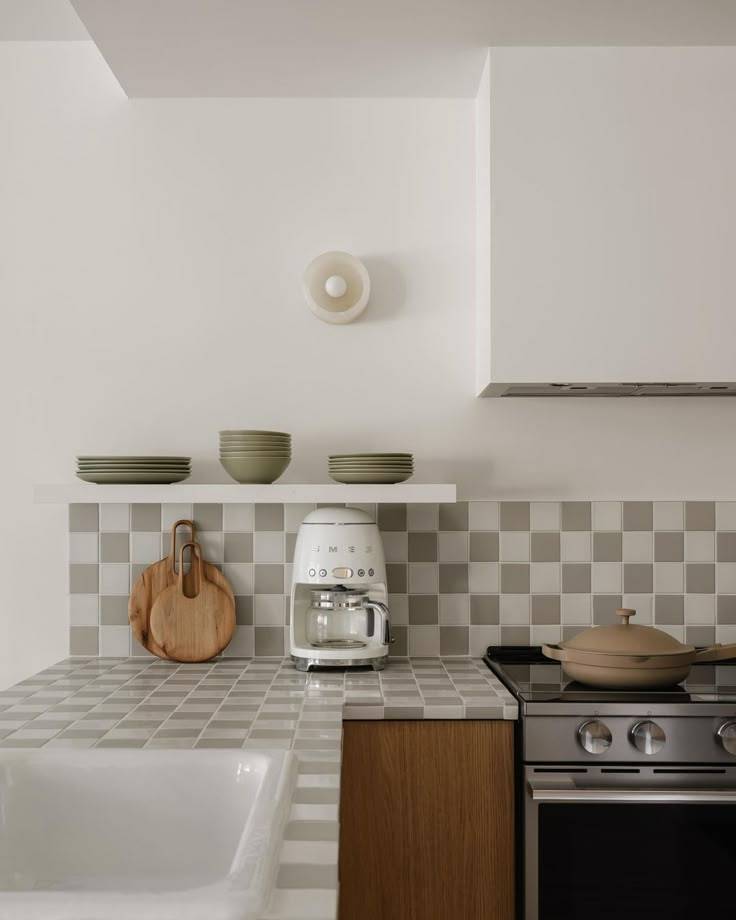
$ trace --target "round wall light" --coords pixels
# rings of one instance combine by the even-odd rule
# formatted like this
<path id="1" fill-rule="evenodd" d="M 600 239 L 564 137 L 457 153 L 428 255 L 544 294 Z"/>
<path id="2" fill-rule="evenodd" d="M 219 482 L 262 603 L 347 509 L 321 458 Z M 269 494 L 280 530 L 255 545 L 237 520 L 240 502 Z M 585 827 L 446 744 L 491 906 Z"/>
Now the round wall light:
<path id="1" fill-rule="evenodd" d="M 353 321 L 362 313 L 368 302 L 370 291 L 370 279 L 365 265 L 358 259 L 348 253 L 337 251 L 330 251 L 320 255 L 309 264 L 303 276 L 303 288 L 305 297 L 312 312 L 323 321 L 336 324 L 345 324 Z"/>

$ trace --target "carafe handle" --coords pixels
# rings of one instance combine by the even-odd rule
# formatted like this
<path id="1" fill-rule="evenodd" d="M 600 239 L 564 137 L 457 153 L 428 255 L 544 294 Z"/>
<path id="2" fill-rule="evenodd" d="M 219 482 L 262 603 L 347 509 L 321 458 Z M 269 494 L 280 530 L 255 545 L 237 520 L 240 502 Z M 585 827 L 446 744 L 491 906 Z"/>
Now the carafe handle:
<path id="1" fill-rule="evenodd" d="M 390 645 L 394 640 L 391 634 L 389 611 L 386 605 L 379 602 L 366 600 L 364 606 L 374 611 L 374 629 L 372 639 L 383 645 Z"/>

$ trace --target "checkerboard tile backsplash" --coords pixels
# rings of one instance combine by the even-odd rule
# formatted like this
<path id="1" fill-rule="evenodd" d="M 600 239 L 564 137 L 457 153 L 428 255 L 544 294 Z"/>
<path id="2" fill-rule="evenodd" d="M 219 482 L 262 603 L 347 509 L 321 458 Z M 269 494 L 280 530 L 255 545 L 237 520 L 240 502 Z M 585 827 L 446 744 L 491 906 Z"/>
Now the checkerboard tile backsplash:
<path id="1" fill-rule="evenodd" d="M 475 502 L 440 505 L 360 505 L 380 523 L 387 563 L 391 612 L 396 642 L 391 651 L 398 656 L 480 655 L 489 644 L 535 644 L 567 638 L 584 627 L 614 622 L 617 606 L 636 608 L 636 622 L 653 624 L 694 645 L 736 641 L 736 502 L 586 502 Z M 194 518 L 206 559 L 221 567 L 236 593 L 238 626 L 225 656 L 278 656 L 288 653 L 288 597 L 296 529 L 313 505 L 243 504 L 78 504 L 69 506 L 70 654 L 110 656 L 147 655 L 131 638 L 127 615 L 128 592 L 143 568 L 168 553 L 170 524 L 181 518 Z"/>

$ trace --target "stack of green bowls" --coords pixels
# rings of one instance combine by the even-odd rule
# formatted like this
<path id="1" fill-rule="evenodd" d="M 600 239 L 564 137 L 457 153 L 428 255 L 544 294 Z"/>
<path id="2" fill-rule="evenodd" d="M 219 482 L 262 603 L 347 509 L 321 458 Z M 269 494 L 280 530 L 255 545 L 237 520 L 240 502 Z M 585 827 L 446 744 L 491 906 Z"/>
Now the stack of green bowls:
<path id="1" fill-rule="evenodd" d="M 265 484 L 274 482 L 286 471 L 291 459 L 291 435 L 284 432 L 256 430 L 224 430 L 219 433 L 220 459 L 222 466 L 233 479 L 240 483 Z"/>
<path id="2" fill-rule="evenodd" d="M 191 475 L 191 458 L 174 456 L 97 456 L 85 455 L 77 457 L 77 476 L 84 481 L 100 484 L 169 484 L 182 481 Z"/>
<path id="3" fill-rule="evenodd" d="M 391 484 L 403 482 L 413 476 L 413 455 L 409 453 L 365 453 L 361 454 L 329 455 L 329 474 L 332 479 L 341 483 L 370 484 Z"/>

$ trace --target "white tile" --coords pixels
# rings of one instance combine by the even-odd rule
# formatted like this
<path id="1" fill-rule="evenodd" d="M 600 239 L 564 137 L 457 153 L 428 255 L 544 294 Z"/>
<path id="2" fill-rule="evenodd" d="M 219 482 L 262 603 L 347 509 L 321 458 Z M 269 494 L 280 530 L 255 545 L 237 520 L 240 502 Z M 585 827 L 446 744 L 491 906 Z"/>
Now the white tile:
<path id="1" fill-rule="evenodd" d="M 440 532 L 438 535 L 438 553 L 440 562 L 467 562 L 469 557 L 469 535 L 465 532 Z"/>
<path id="2" fill-rule="evenodd" d="M 594 562 L 591 567 L 591 581 L 592 593 L 620 593 L 622 586 L 622 564 L 614 562 Z"/>
<path id="3" fill-rule="evenodd" d="M 716 619 L 716 602 L 715 595 L 699 595 L 689 594 L 684 596 L 684 616 L 686 625 L 711 625 L 715 623 Z"/>
<path id="4" fill-rule="evenodd" d="M 173 524 L 180 520 L 193 520 L 193 505 L 190 503 L 162 503 L 161 527 L 163 531 L 170 531 Z"/>
<path id="5" fill-rule="evenodd" d="M 163 556 L 160 533 L 135 532 L 131 534 L 131 562 L 139 564 L 150 564 L 159 560 Z"/>
<path id="6" fill-rule="evenodd" d="M 530 502 L 530 522 L 531 530 L 536 531 L 558 531 L 560 528 L 560 502 Z"/>
<path id="7" fill-rule="evenodd" d="M 624 594 L 622 598 L 622 607 L 636 610 L 636 616 L 632 622 L 640 625 L 644 625 L 653 623 L 653 595 L 649 594 Z"/>
<path id="8" fill-rule="evenodd" d="M 561 560 L 564 562 L 587 562 L 591 560 L 591 550 L 592 540 L 590 532 L 562 532 L 560 535 L 560 542 Z"/>
<path id="9" fill-rule="evenodd" d="M 624 562 L 635 562 L 645 563 L 653 561 L 653 532 L 626 531 L 622 535 L 622 556 Z"/>
<path id="10" fill-rule="evenodd" d="M 469 625 L 470 621 L 470 597 L 466 594 L 446 594 L 439 596 L 439 619 L 440 625 L 451 626 Z"/>
<path id="11" fill-rule="evenodd" d="M 385 532 L 381 534 L 386 562 L 393 563 L 402 563 L 407 561 L 408 557 L 408 534 L 405 532 Z"/>
<path id="12" fill-rule="evenodd" d="M 736 563 L 717 563 L 716 568 L 717 592 L 720 594 L 736 594 Z"/>
<path id="13" fill-rule="evenodd" d="M 119 595 L 128 595 L 130 590 L 129 577 L 129 564 L 116 564 L 106 563 L 100 565 L 99 569 L 100 575 L 100 594 Z"/>
<path id="14" fill-rule="evenodd" d="M 716 530 L 736 531 L 736 502 L 716 502 Z"/>
<path id="15" fill-rule="evenodd" d="M 251 563 L 225 563 L 223 567 L 223 573 L 230 583 L 234 593 L 238 595 L 243 595 L 252 594 L 254 585 L 253 566 Z"/>
<path id="16" fill-rule="evenodd" d="M 285 597 L 282 595 L 254 595 L 254 624 L 257 626 L 283 626 L 285 623 Z"/>
<path id="17" fill-rule="evenodd" d="M 716 628 L 716 641 L 721 644 L 727 644 L 736 643 L 736 625 L 718 625 Z"/>
<path id="18" fill-rule="evenodd" d="M 559 563 L 554 562 L 548 563 L 540 563 L 532 562 L 530 565 L 530 585 L 532 593 L 551 594 L 558 594 L 560 591 L 561 568 Z"/>
<path id="19" fill-rule="evenodd" d="M 113 532 L 124 532 L 130 530 L 130 505 L 123 503 L 102 503 L 99 507 L 99 521 L 100 531 Z"/>
<path id="20" fill-rule="evenodd" d="M 684 585 L 684 564 L 677 562 L 654 562 L 654 587 L 655 593 L 667 593 L 682 594 Z"/>
<path id="21" fill-rule="evenodd" d="M 431 625 L 423 626 L 409 626 L 407 631 L 408 637 L 408 652 L 409 656 L 421 657 L 434 657 L 439 655 L 440 647 L 439 626 Z"/>
<path id="22" fill-rule="evenodd" d="M 684 526 L 684 506 L 683 502 L 671 501 L 665 502 L 654 502 L 653 507 L 653 522 L 655 530 L 673 530 L 671 531 L 683 530 Z"/>
<path id="23" fill-rule="evenodd" d="M 483 563 L 469 563 L 468 569 L 469 577 L 469 589 L 470 593 L 496 593 L 499 589 L 499 567 L 497 563 L 481 562 Z"/>
<path id="24" fill-rule="evenodd" d="M 438 591 L 438 564 L 432 563 L 410 563 L 408 566 L 408 577 L 409 593 L 428 594 L 436 594 Z"/>
<path id="25" fill-rule="evenodd" d="M 492 645 L 496 646 L 500 644 L 500 627 L 493 625 L 471 625 L 469 628 L 469 654 L 473 657 L 482 657 L 485 653 L 488 647 Z"/>
<path id="26" fill-rule="evenodd" d="M 622 507 L 621 502 L 603 501 L 596 501 L 592 503 L 592 526 L 594 531 L 617 531 L 622 529 Z"/>
<path id="27" fill-rule="evenodd" d="M 713 532 L 701 531 L 686 531 L 684 535 L 685 543 L 685 562 L 713 562 L 715 559 L 715 535 Z"/>
<path id="28" fill-rule="evenodd" d="M 197 535 L 198 542 L 200 543 L 205 560 L 214 563 L 222 563 L 224 560 L 224 532 L 202 532 Z"/>
<path id="29" fill-rule="evenodd" d="M 223 506 L 223 526 L 225 531 L 232 532 L 248 532 L 253 531 L 254 525 L 254 505 L 251 503 L 225 503 Z M 284 510 L 285 520 L 287 508 L 299 508 L 299 505 L 284 505 Z M 308 506 L 311 511 L 313 506 Z"/>
<path id="30" fill-rule="evenodd" d="M 408 596 L 404 594 L 390 594 L 388 598 L 388 603 L 390 614 L 391 625 L 408 625 Z"/>
<path id="31" fill-rule="evenodd" d="M 439 507 L 436 503 L 418 504 L 407 504 L 407 526 L 409 531 L 437 531 L 439 523 Z"/>
<path id="32" fill-rule="evenodd" d="M 99 559 L 99 535 L 96 533 L 81 533 L 73 532 L 68 534 L 69 544 L 69 559 L 70 563 L 97 563 Z"/>
<path id="33" fill-rule="evenodd" d="M 512 625 L 529 625 L 530 619 L 530 595 L 510 595 L 500 595 L 499 602 L 500 624 L 505 626 Z"/>
<path id="34" fill-rule="evenodd" d="M 557 644 L 560 641 L 562 630 L 561 626 L 553 625 L 532 625 L 530 635 L 531 645 Z"/>
<path id="35" fill-rule="evenodd" d="M 502 531 L 499 535 L 499 557 L 501 561 L 508 562 L 527 562 L 530 558 L 530 536 L 529 532 Z"/>
<path id="36" fill-rule="evenodd" d="M 284 504 L 284 528 L 286 532 L 296 532 L 304 517 L 317 507 L 316 505 L 304 503 Z M 251 509 L 250 516 L 250 527 L 240 526 L 231 528 L 226 525 L 226 529 L 239 530 L 253 530 L 253 513 Z M 245 515 L 242 515 L 244 519 L 235 522 L 242 525 L 245 522 Z M 239 506 L 245 508 L 251 508 L 254 506 Z M 225 506 L 225 508 L 233 506 Z"/>
<path id="37" fill-rule="evenodd" d="M 469 504 L 469 529 L 475 531 L 493 531 L 499 529 L 499 509 L 498 502 L 493 501 L 487 502 L 471 501 Z"/>
<path id="38" fill-rule="evenodd" d="M 282 532 L 255 532 L 253 536 L 253 557 L 255 562 L 260 563 L 282 563 L 284 560 L 284 537 Z"/>
<path id="39" fill-rule="evenodd" d="M 591 595 L 585 594 L 561 594 L 561 619 L 563 624 L 568 625 L 576 625 L 589 624 L 592 619 L 592 606 Z"/>
<path id="40" fill-rule="evenodd" d="M 70 626 L 98 626 L 98 612 L 99 600 L 97 595 L 69 595 L 69 604 Z"/>
<path id="41" fill-rule="evenodd" d="M 102 657 L 128 657 L 130 654 L 130 628 L 127 626 L 101 626 L 99 629 L 99 655 Z"/>

